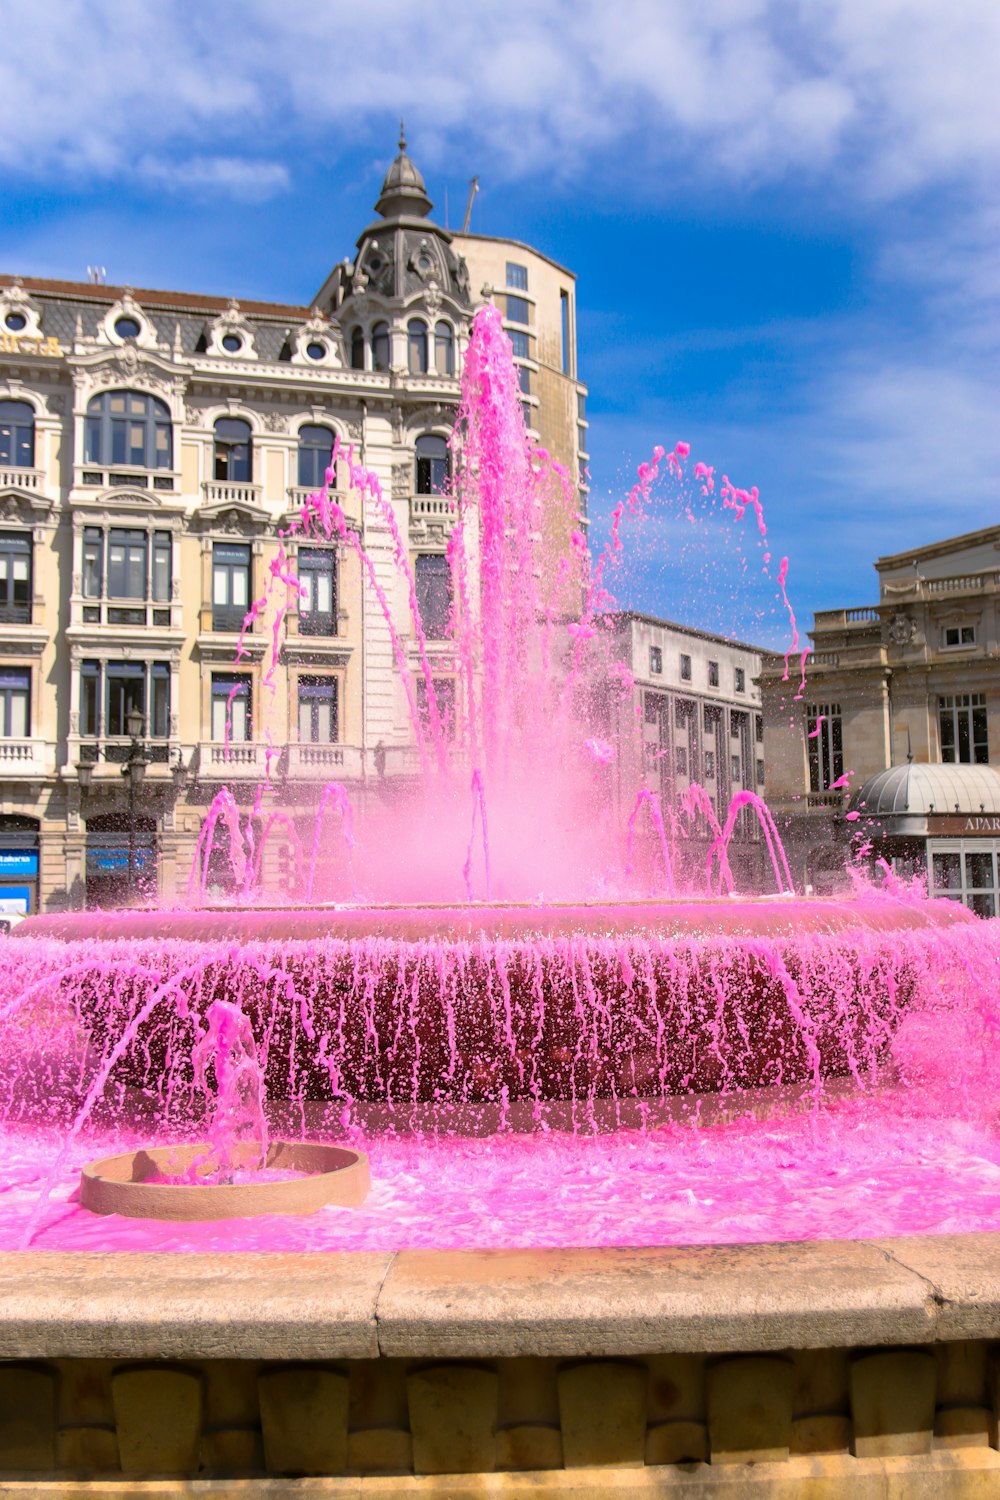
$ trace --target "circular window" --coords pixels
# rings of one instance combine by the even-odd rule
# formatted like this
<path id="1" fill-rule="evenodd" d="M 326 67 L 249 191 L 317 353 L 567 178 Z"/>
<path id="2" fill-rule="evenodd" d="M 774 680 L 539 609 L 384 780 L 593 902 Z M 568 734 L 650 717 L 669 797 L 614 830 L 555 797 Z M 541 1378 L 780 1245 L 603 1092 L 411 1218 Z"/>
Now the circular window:
<path id="1" fill-rule="evenodd" d="M 325 358 L 326 354 L 326 347 L 321 343 L 313 341 L 309 343 L 306 348 L 306 352 L 309 358 L 315 361 L 319 361 Z"/>
<path id="2" fill-rule="evenodd" d="M 25 328 L 27 320 L 24 314 L 16 312 L 7 313 L 5 320 L 5 325 L 7 329 L 13 332 L 17 332 Z"/>
<path id="3" fill-rule="evenodd" d="M 136 338 L 140 335 L 140 323 L 135 319 L 128 316 L 122 316 L 117 319 L 114 325 L 114 332 L 122 339 Z"/>
<path id="4" fill-rule="evenodd" d="M 231 353 L 238 352 L 242 347 L 243 341 L 237 334 L 225 334 L 221 341 L 223 349 Z"/>

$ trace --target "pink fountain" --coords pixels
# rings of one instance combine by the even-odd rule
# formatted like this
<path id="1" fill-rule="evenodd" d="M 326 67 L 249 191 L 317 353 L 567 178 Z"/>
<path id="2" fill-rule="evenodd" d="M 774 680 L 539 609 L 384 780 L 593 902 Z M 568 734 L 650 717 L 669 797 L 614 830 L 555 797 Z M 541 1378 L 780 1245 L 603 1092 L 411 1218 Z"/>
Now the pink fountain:
<path id="1" fill-rule="evenodd" d="M 153 1248 L 645 1243 L 837 1235 L 990 1223 L 1000 1206 L 993 1114 L 998 945 L 990 929 L 955 903 L 931 903 L 890 879 L 841 901 L 796 900 L 778 833 L 763 802 L 748 791 L 735 798 L 723 827 L 697 787 L 673 808 L 645 790 L 621 828 L 606 790 L 612 747 L 603 731 L 631 684 L 601 627 L 624 530 L 648 511 L 656 482 L 684 482 L 688 445 L 657 451 L 613 516 L 610 542 L 592 567 L 566 474 L 526 441 L 509 345 L 494 308 L 476 317 L 455 433 L 449 673 L 458 690 L 444 697 L 391 502 L 348 453 L 352 485 L 388 533 L 413 612 L 413 639 L 401 638 L 381 578 L 329 489 L 309 498 L 292 530 L 356 550 L 368 586 L 383 609 L 420 763 L 419 790 L 357 810 L 339 783 L 323 791 L 312 848 L 298 850 L 298 886 L 282 904 L 261 888 L 262 851 L 231 795 L 221 792 L 204 825 L 185 909 L 47 916 L 24 922 L 7 951 L 2 1096 L 12 1209 L 0 1243 Z M 743 808 L 759 820 L 779 900 L 735 895 L 727 851 Z M 221 1241 L 102 1221 L 86 1213 L 230 1219 Z M 271 613 L 274 675 L 293 568 L 282 551 L 255 616 Z M 205 884 L 218 827 L 228 830 L 236 899 L 207 906 Z M 322 1201 L 355 1206 L 351 1214 L 323 1211 L 306 1231 L 266 1216 L 255 1230 L 232 1219 L 315 1208 Z M 733 522 L 750 512 L 767 537 L 758 495 L 725 483 L 715 497 Z M 254 804 L 268 838 L 286 826 L 270 783 Z M 632 871 L 640 839 L 653 851 L 641 879 Z M 694 833 L 709 850 L 707 867 L 693 865 Z M 698 463 L 695 483 L 714 494 L 712 470 Z M 552 557 L 555 533 L 571 536 L 564 557 Z M 80 1208 L 72 1190 L 84 1166 Z"/>

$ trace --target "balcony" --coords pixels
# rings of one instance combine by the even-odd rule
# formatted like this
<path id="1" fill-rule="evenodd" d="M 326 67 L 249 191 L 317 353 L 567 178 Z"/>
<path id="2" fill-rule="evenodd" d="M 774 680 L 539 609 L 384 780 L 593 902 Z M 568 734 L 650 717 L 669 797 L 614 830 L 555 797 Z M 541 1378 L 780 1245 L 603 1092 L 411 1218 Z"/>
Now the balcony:
<path id="1" fill-rule="evenodd" d="M 146 601 L 139 599 L 105 598 L 84 600 L 73 604 L 73 623 L 88 626 L 109 626 L 121 629 L 181 629 L 181 606 L 167 601 Z"/>
<path id="2" fill-rule="evenodd" d="M 232 740 L 228 745 L 224 742 L 209 741 L 199 743 L 198 776 L 201 781 L 216 781 L 245 780 L 264 781 L 267 777 L 269 758 L 271 774 L 275 773 L 279 751 L 262 743 Z"/>
<path id="3" fill-rule="evenodd" d="M 320 780 L 359 779 L 362 773 L 362 752 L 357 747 L 338 744 L 309 742 L 290 744 L 287 748 L 286 777 L 291 780 Z"/>
<path id="4" fill-rule="evenodd" d="M 93 782 L 120 782 L 123 767 L 129 759 L 133 743 L 131 736 L 103 735 L 99 737 L 81 737 L 69 743 L 68 763 L 72 767 L 79 763 L 93 767 Z M 144 740 L 148 776 L 155 780 L 167 777 L 172 759 L 176 759 L 180 747 L 176 742 L 163 739 Z"/>
<path id="5" fill-rule="evenodd" d="M 121 468 L 92 467 L 87 466 L 78 470 L 79 476 L 78 485 L 80 489 L 127 489 L 152 490 L 172 493 L 177 491 L 179 475 L 173 471 L 128 470 Z"/>
<path id="6" fill-rule="evenodd" d="M 7 490 L 12 489 L 36 494 L 41 493 L 44 483 L 44 472 L 39 469 L 10 466 L 1 466 L 0 471 L 0 490 Z"/>
<path id="7" fill-rule="evenodd" d="M 56 745 L 32 738 L 26 739 L 4 738 L 0 739 L 0 781 L 25 780 L 55 775 Z"/>
<path id="8" fill-rule="evenodd" d="M 255 483 L 234 481 L 206 481 L 202 483 L 203 504 L 209 506 L 241 505 L 255 507 L 260 507 L 261 503 L 263 486 Z"/>
<path id="9" fill-rule="evenodd" d="M 435 520 L 453 522 L 457 517 L 457 506 L 453 497 L 436 494 L 426 495 L 412 495 L 410 505 L 413 520 Z"/>

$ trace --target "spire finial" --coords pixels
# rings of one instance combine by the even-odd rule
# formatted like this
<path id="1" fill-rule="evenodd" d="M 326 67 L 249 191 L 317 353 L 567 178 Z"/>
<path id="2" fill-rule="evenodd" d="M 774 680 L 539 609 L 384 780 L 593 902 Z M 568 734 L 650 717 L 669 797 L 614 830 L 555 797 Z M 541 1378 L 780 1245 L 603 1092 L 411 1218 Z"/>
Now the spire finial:
<path id="1" fill-rule="evenodd" d="M 405 128 L 403 119 L 401 116 L 400 123 L 399 149 L 402 154 L 406 151 L 406 147 Z"/>

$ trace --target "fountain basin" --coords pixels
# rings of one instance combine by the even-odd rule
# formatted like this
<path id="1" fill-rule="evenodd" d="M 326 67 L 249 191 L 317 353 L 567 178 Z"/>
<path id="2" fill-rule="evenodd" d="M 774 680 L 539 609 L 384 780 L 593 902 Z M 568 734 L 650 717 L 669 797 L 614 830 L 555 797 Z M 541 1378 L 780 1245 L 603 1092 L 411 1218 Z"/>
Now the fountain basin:
<path id="1" fill-rule="evenodd" d="M 112 1155 L 87 1165 L 81 1173 L 80 1205 L 98 1214 L 114 1214 L 132 1218 L 190 1221 L 242 1218 L 273 1214 L 310 1214 L 327 1204 L 353 1208 L 363 1202 L 371 1186 L 366 1153 L 321 1143 L 276 1141 L 270 1144 L 265 1159 L 265 1170 L 294 1175 L 229 1182 L 208 1181 L 164 1182 L 163 1176 L 183 1176 L 207 1157 L 210 1149 L 205 1143 L 154 1147 Z M 260 1159 L 251 1145 L 241 1148 L 248 1162 Z"/>
<path id="2" fill-rule="evenodd" d="M 162 1090 L 170 1077 L 183 1089 L 197 1019 L 211 998 L 236 1004 L 252 1025 L 272 1099 L 406 1106 L 648 1099 L 815 1083 L 822 1077 L 869 1076 L 881 1065 L 901 1016 L 910 1006 L 943 935 L 975 920 L 954 902 L 914 904 L 876 901 L 702 901 L 534 906 L 268 909 L 73 914 L 29 919 L 17 930 L 17 947 L 38 939 L 39 960 L 55 975 L 67 944 L 89 937 L 61 989 L 99 1053 L 129 1038 L 114 1078 L 129 1088 Z"/>

